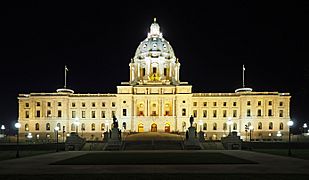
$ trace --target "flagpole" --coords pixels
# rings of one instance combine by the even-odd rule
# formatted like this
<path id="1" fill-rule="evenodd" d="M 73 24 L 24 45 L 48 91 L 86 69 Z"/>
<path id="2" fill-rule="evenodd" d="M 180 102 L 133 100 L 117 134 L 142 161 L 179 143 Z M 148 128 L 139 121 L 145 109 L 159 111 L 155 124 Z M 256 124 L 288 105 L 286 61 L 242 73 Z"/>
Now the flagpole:
<path id="1" fill-rule="evenodd" d="M 67 69 L 66 64 L 64 69 L 65 71 L 65 80 L 64 87 L 66 90 L 66 85 L 67 73 Z"/>
<path id="2" fill-rule="evenodd" d="M 245 86 L 245 67 L 243 63 L 243 89 Z"/>

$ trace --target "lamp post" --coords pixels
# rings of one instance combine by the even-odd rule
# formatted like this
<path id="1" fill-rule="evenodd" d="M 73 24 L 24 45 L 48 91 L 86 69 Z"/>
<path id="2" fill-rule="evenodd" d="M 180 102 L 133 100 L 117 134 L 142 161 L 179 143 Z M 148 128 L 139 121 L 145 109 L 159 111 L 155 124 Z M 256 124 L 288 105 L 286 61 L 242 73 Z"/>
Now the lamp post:
<path id="1" fill-rule="evenodd" d="M 251 143 L 252 137 L 252 133 L 253 129 L 254 129 L 252 125 L 250 125 L 249 128 L 249 139 Z"/>
<path id="2" fill-rule="evenodd" d="M 4 140 L 5 137 L 5 126 L 3 125 L 1 125 L 1 136 L 0 137 L 3 137 Z"/>
<path id="3" fill-rule="evenodd" d="M 291 120 L 288 121 L 289 130 L 289 134 L 288 149 L 288 156 L 291 156 L 292 155 L 291 150 L 291 127 L 293 126 L 294 122 Z"/>
<path id="4" fill-rule="evenodd" d="M 58 152 L 59 151 L 58 146 L 58 134 L 59 128 L 57 125 L 54 129 L 56 134 L 56 152 Z"/>
<path id="5" fill-rule="evenodd" d="M 16 124 L 15 122 L 15 127 L 17 130 L 17 141 L 16 141 L 17 143 L 16 146 L 17 144 L 16 149 L 16 158 L 17 158 L 21 157 L 19 155 L 19 129 L 21 126 L 21 124 L 17 122 Z"/>
<path id="6" fill-rule="evenodd" d="M 233 118 L 229 117 L 228 118 L 227 124 L 229 125 L 229 135 L 231 135 L 231 131 L 232 119 Z"/>
<path id="7" fill-rule="evenodd" d="M 307 123 L 304 123 L 303 126 L 303 135 L 305 135 L 307 126 Z"/>

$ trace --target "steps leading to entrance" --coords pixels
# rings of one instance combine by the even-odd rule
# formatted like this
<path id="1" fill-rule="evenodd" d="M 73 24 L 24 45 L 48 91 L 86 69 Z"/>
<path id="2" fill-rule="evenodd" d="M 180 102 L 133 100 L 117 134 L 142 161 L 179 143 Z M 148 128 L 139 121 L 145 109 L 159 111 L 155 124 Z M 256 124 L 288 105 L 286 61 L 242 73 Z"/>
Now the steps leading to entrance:
<path id="1" fill-rule="evenodd" d="M 155 140 L 151 141 L 126 141 L 124 146 L 124 150 L 182 150 L 183 148 L 182 141 L 164 141 L 162 140 L 158 141 Z"/>
<path id="2" fill-rule="evenodd" d="M 204 150 L 224 150 L 223 144 L 220 142 L 206 141 L 207 142 L 202 142 L 201 145 Z"/>

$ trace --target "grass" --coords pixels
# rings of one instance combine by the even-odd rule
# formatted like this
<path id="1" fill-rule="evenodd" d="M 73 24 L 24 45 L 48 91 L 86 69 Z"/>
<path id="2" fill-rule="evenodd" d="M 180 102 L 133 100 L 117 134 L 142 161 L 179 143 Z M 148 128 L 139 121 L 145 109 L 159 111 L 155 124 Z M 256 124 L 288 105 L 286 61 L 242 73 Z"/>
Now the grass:
<path id="1" fill-rule="evenodd" d="M 258 152 L 271 154 L 276 155 L 284 156 L 288 156 L 288 149 L 254 149 L 254 151 Z M 309 160 L 309 149 L 292 149 L 291 152 L 292 156 L 290 157 L 293 157 L 303 159 Z"/>
<path id="2" fill-rule="evenodd" d="M 24 180 L 54 180 L 52 179 L 63 180 L 71 179 L 78 180 L 106 180 L 104 179 L 111 180 L 121 180 L 125 179 L 140 180 L 156 180 L 160 179 L 177 180 L 183 180 L 187 179 L 194 180 L 204 179 L 219 180 L 261 180 L 259 179 L 268 180 L 279 180 L 277 179 L 283 180 L 298 179 L 296 180 L 308 179 L 308 175 L 292 174 L 63 174 L 51 175 L 45 174 L 47 175 L 0 175 L 1 180 L 17 180 L 15 179 Z"/>
<path id="3" fill-rule="evenodd" d="M 102 153 L 91 153 L 68 159 L 67 159 L 53 163 L 53 165 L 107 165 L 144 164 L 255 164 L 256 162 L 238 158 L 221 153 L 209 152 L 104 152 Z"/>
<path id="4" fill-rule="evenodd" d="M 37 155 L 51 153 L 56 151 L 52 150 L 54 151 L 49 150 L 41 151 L 34 150 L 36 151 L 30 151 L 26 150 L 28 151 L 21 151 L 19 152 L 20 158 L 31 156 L 33 156 Z M 15 159 L 16 157 L 16 151 L 0 151 L 0 161 L 5 160 L 11 159 Z"/>

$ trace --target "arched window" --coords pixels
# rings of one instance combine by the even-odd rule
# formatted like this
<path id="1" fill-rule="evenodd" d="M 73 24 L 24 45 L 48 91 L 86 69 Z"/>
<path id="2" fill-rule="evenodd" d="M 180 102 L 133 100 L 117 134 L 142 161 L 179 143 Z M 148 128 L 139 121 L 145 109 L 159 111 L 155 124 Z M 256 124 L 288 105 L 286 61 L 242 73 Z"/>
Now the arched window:
<path id="1" fill-rule="evenodd" d="M 125 130 L 126 130 L 126 122 L 122 122 L 124 123 L 122 125 Z"/>
<path id="2" fill-rule="evenodd" d="M 91 126 L 92 131 L 95 131 L 95 123 L 92 123 Z"/>
<path id="3" fill-rule="evenodd" d="M 223 130 L 227 130 L 227 123 L 223 123 Z"/>
<path id="4" fill-rule="evenodd" d="M 280 126 L 280 130 L 283 130 L 283 123 L 281 121 Z"/>
<path id="5" fill-rule="evenodd" d="M 73 122 L 71 125 L 71 131 L 75 131 L 75 126 Z"/>
<path id="6" fill-rule="evenodd" d="M 207 128 L 207 123 L 204 123 L 203 126 L 203 130 L 205 130 L 206 132 Z"/>
<path id="7" fill-rule="evenodd" d="M 46 130 L 50 130 L 50 123 L 46 123 Z"/>
<path id="8" fill-rule="evenodd" d="M 237 123 L 234 123 L 233 126 L 233 130 L 237 130 Z"/>
<path id="9" fill-rule="evenodd" d="M 59 123 L 57 123 L 57 128 L 58 126 L 60 132 L 61 129 L 61 124 Z"/>
<path id="10" fill-rule="evenodd" d="M 261 130 L 262 128 L 262 123 L 260 121 L 258 124 L 258 129 Z"/>
<path id="11" fill-rule="evenodd" d="M 35 130 L 37 130 L 38 132 L 39 128 L 39 123 L 36 123 L 35 126 Z"/>
<path id="12" fill-rule="evenodd" d="M 104 131 L 105 129 L 105 124 L 103 123 L 101 123 L 101 131 Z"/>
<path id="13" fill-rule="evenodd" d="M 85 125 L 86 124 L 82 123 L 81 128 L 82 131 L 85 131 Z"/>
<path id="14" fill-rule="evenodd" d="M 217 130 L 217 123 L 213 123 L 213 130 Z"/>
<path id="15" fill-rule="evenodd" d="M 269 130 L 272 130 L 273 128 L 273 123 L 271 121 L 269 124 Z"/>
<path id="16" fill-rule="evenodd" d="M 27 124 L 25 124 L 25 131 L 29 131 L 29 125 Z"/>

